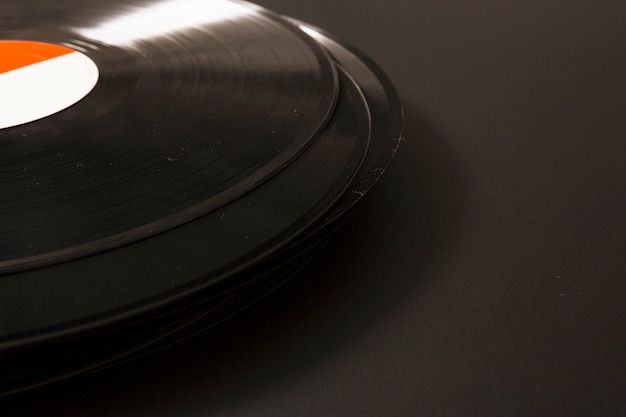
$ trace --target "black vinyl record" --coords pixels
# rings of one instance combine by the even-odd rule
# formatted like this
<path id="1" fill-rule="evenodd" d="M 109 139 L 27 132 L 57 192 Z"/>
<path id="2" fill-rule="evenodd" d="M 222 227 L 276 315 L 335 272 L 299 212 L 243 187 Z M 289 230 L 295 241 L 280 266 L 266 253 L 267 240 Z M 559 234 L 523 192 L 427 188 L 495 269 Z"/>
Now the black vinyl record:
<path id="1" fill-rule="evenodd" d="M 105 310 L 99 315 L 82 316 L 86 309 L 77 310 L 70 305 L 65 311 L 56 307 L 57 317 L 64 312 L 71 320 L 65 320 L 62 325 L 47 327 L 41 325 L 32 332 L 19 334 L 3 344 L 6 363 L 4 380 L 0 382 L 0 391 L 37 384 L 106 366 L 133 355 L 143 354 L 219 322 L 263 295 L 290 276 L 319 249 L 330 235 L 317 233 L 315 238 L 302 239 L 302 234 L 333 202 L 345 195 L 351 179 L 362 163 L 369 140 L 369 113 L 360 90 L 341 72 L 341 91 L 335 113 L 318 139 L 291 165 L 241 199 L 227 206 L 228 220 L 221 216 L 205 216 L 182 227 L 176 235 L 189 239 L 186 252 L 178 252 L 177 260 L 190 266 L 203 261 L 190 255 L 194 244 L 224 245 L 206 238 L 206 233 L 228 232 L 240 239 L 237 249 L 248 244 L 256 262 L 246 263 L 236 260 L 218 271 L 202 270 L 195 276 L 180 270 L 178 275 L 159 274 L 158 268 L 162 266 L 158 259 L 151 259 L 154 270 L 149 279 L 138 279 L 117 265 L 146 262 L 140 249 L 152 239 L 136 243 L 119 250 L 85 259 L 86 270 L 74 269 L 67 276 L 71 278 L 88 277 L 93 285 L 79 285 L 88 295 L 95 285 L 106 286 L 112 279 L 111 274 L 118 269 L 118 276 L 139 286 L 166 284 L 156 297 L 143 297 L 139 302 L 116 309 Z M 275 232 L 268 241 L 259 243 L 260 236 L 252 237 L 251 230 L 259 233 L 258 218 L 274 212 L 282 212 L 280 220 L 274 219 L 270 226 Z M 57 277 L 68 271 L 61 266 L 40 269 L 24 275 L 30 283 L 37 285 L 53 274 Z M 173 240 L 170 234 L 163 234 L 157 246 L 146 250 L 155 250 L 159 244 L 184 244 Z M 80 348 L 81 355 L 67 357 L 67 344 Z M 320 160 L 332 155 L 318 175 L 312 175 Z M 103 305 L 109 308 L 120 297 L 116 295 Z M 69 279 L 62 287 L 72 295 Z M 169 281 L 172 277 L 178 278 L 179 286 Z M 76 268 L 80 261 L 64 264 Z M 240 228 L 234 232 L 231 222 L 238 224 Z M 64 296 L 56 292 L 57 301 Z M 96 274 L 97 269 L 105 272 Z"/>
<path id="2" fill-rule="evenodd" d="M 245 2 L 221 0 L 110 1 L 63 1 L 44 5 L 34 0 L 18 3 L 0 1 L 0 86 L 15 101 L 0 116 L 0 359 L 6 372 L 0 378 L 0 391 L 11 392 L 117 363 L 167 345 L 217 323 L 266 294 L 298 270 L 323 245 L 346 214 L 384 172 L 401 140 L 401 109 L 391 84 L 375 64 L 328 33 Z"/>
<path id="3" fill-rule="evenodd" d="M 224 10 L 225 19 L 217 20 L 211 12 L 204 26 L 196 8 L 182 8 L 184 1 L 177 5 L 177 27 L 170 32 L 145 33 L 136 28 L 126 34 L 129 19 L 140 21 L 149 29 L 172 16 L 162 15 L 171 8 L 165 3 L 129 9 L 129 2 L 60 2 L 41 9 L 36 2 L 2 3 L 1 14 L 11 29 L 0 32 L 0 38 L 59 43 L 80 50 L 99 67 L 99 82 L 90 94 L 70 108 L 36 121 L 0 130 L 3 170 L 0 200 L 2 219 L 0 226 L 0 268 L 5 286 L 26 279 L 15 273 L 119 247 L 158 234 L 212 212 L 237 199 L 285 167 L 306 148 L 328 119 L 336 98 L 336 74 L 322 49 L 294 28 L 255 7 L 231 1 L 213 1 L 210 7 Z M 13 319 L 0 322 L 0 335 L 10 334 L 23 313 L 22 306 L 40 304 L 43 317 L 54 323 L 62 320 L 45 312 L 45 302 L 34 299 L 72 288 L 99 287 L 106 298 L 106 287 L 89 282 L 42 284 L 55 275 L 48 270 L 24 301 L 15 298 L 16 288 L 0 291 L 7 299 L 0 303 Z M 213 246 L 228 246 L 228 230 L 212 236 Z M 157 292 L 151 282 L 149 290 L 131 288 L 141 299 Z M 98 311 L 87 295 L 76 294 L 74 300 L 94 307 L 93 314 Z M 121 260 L 115 267 L 128 270 L 133 265 Z M 225 259 L 212 248 L 208 248 L 209 257 Z M 115 293 L 129 285 L 109 284 Z M 62 279 L 82 275 L 79 271 L 66 273 Z M 206 271 L 220 267 L 205 261 Z M 32 317 L 24 317 L 24 323 L 37 321 Z M 185 27 L 184 19 L 194 24 Z M 125 297 L 113 294 L 120 301 Z"/>
<path id="4" fill-rule="evenodd" d="M 305 148 L 327 120 L 336 96 L 336 75 L 322 50 L 298 31 L 256 8 L 230 1 L 213 1 L 204 6 L 205 24 L 197 7 L 185 7 L 185 2 L 166 2 L 129 10 L 128 2 L 54 2 L 42 9 L 40 2 L 2 3 L 1 15 L 12 24 L 0 32 L 0 39 L 57 43 L 85 54 L 100 70 L 96 86 L 86 97 L 68 109 L 33 122 L 5 128 L 0 133 L 3 155 L 3 186 L 0 190 L 1 236 L 0 274 L 103 250 L 159 233 L 212 211 L 237 198 L 282 168 Z M 174 28 L 163 24 L 176 17 Z M 215 12 L 225 17 L 216 20 Z"/>

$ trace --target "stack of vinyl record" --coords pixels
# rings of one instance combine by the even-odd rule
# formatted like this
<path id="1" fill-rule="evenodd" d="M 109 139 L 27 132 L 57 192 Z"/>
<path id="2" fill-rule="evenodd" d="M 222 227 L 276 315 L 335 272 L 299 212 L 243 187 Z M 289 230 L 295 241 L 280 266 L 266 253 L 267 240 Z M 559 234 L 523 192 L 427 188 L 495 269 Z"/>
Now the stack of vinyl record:
<path id="1" fill-rule="evenodd" d="M 45 2 L 0 0 L 0 392 L 9 393 L 109 366 L 152 351 L 207 328 L 249 305 L 295 273 L 326 241 L 349 210 L 382 175 L 401 141 L 401 108 L 392 86 L 375 64 L 328 33 L 246 2 L 227 0 L 62 0 Z"/>

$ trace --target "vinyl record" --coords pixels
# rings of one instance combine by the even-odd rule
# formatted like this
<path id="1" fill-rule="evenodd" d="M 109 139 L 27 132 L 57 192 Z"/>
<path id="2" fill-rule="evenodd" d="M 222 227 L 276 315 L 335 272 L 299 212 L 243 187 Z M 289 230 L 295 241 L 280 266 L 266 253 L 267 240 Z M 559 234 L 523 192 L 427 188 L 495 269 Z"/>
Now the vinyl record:
<path id="1" fill-rule="evenodd" d="M 0 344 L 6 364 L 4 376 L 0 380 L 0 392 L 11 392 L 107 366 L 156 349 L 211 326 L 251 303 L 284 281 L 305 263 L 327 239 L 331 230 L 312 239 L 296 240 L 308 226 L 320 218 L 345 193 L 364 158 L 369 141 L 369 112 L 360 89 L 340 70 L 341 87 L 336 110 L 328 125 L 297 160 L 243 198 L 228 204 L 218 216 L 207 215 L 172 231 L 113 251 L 72 262 L 18 274 L 20 284 L 39 286 L 38 291 L 69 303 L 64 311 L 55 305 L 25 332 L 12 335 Z M 89 307 L 77 311 L 70 302 L 76 295 L 76 287 L 89 297 L 94 287 L 127 286 L 132 280 L 136 288 L 144 286 L 137 302 L 117 308 L 110 307 L 121 298 L 118 293 L 99 303 L 100 314 L 85 314 Z M 175 274 L 158 273 L 172 260 L 167 255 L 157 259 L 145 257 L 165 244 L 183 248 L 174 259 L 188 267 Z M 242 254 L 216 271 L 206 268 L 205 259 L 225 248 Z M 38 285 L 50 278 L 68 278 L 62 284 L 63 292 Z M 145 268 L 152 272 L 147 280 L 134 275 L 147 262 L 151 262 Z M 206 237 L 223 233 L 235 238 L 231 243 Z M 148 287 L 156 288 L 164 284 L 157 296 L 145 296 Z M 260 218 L 268 222 L 263 231 L 257 226 Z M 211 251 L 195 250 L 193 245 L 203 245 Z M 254 263 L 241 261 L 253 255 Z M 55 314 L 56 326 L 50 319 L 49 314 Z M 68 356 L 68 349 L 80 353 Z M 171 240 L 173 233 L 182 240 Z M 323 160 L 324 170 L 318 169 Z"/>
<path id="2" fill-rule="evenodd" d="M 69 1 L 43 5 L 38 2 L 0 2 L 3 25 L 0 39 L 28 44 L 57 45 L 79 51 L 99 68 L 99 77 L 94 89 L 74 105 L 49 116 L 0 130 L 0 156 L 2 163 L 0 198 L 0 275 L 0 305 L 3 311 L 0 327 L 0 341 L 14 334 L 39 330 L 42 321 L 56 324 L 98 314 L 154 295 L 186 282 L 177 278 L 188 267 L 176 253 L 188 245 L 176 245 L 176 238 L 161 240 L 146 256 L 130 255 L 111 260 L 113 269 L 102 273 L 88 255 L 120 248 L 173 229 L 235 201 L 280 171 L 299 155 L 319 133 L 333 110 L 337 92 L 336 72 L 323 49 L 291 25 L 252 5 L 224 0 L 209 3 L 176 1 L 150 3 Z M 250 247 L 231 242 L 240 237 L 228 230 L 210 234 L 210 250 L 195 242 L 193 252 L 200 251 L 204 266 L 191 274 L 203 275 L 223 267 L 219 263 L 231 256 L 241 262 Z M 171 265 L 153 268 L 155 253 L 168 252 Z M 156 272 L 166 280 L 165 285 L 150 277 Z M 18 68 L 0 74 L 5 78 L 23 70 Z M 226 255 L 211 247 L 228 248 Z M 42 62 L 22 68 L 28 71 Z M 72 308 L 84 304 L 85 310 Z M 227 212 L 213 217 L 221 219 Z M 72 259 L 76 263 L 60 263 Z"/>
<path id="3" fill-rule="evenodd" d="M 20 123 L 23 106 L 16 106 L 10 101 L 26 101 L 26 108 L 33 108 L 55 94 L 44 89 L 27 90 L 30 84 L 64 84 L 69 92 L 80 77 L 73 73 L 76 63 L 65 60 L 77 54 L 98 69 L 86 68 L 86 77 L 97 77 L 97 83 L 89 93 L 75 104 L 49 116 L 7 127 L 0 131 L 2 166 L 0 194 L 0 211 L 3 217 L 0 227 L 0 273 L 23 270 L 116 247 L 164 231 L 212 211 L 239 197 L 281 169 L 303 150 L 328 119 L 336 97 L 336 76 L 323 50 L 292 27 L 251 5 L 225 0 L 198 2 L 177 0 L 151 3 L 75 1 L 44 4 L 34 1 L 0 3 L 0 17 L 9 24 L 0 29 L 0 53 L 17 62 L 0 75 L 0 89 L 19 84 L 23 94 L 12 94 L 1 117 L 9 121 L 13 112 Z M 58 47 L 74 52 L 25 66 L 21 61 L 47 48 Z M 71 79 L 63 80 L 49 74 L 70 72 Z"/>
<path id="4" fill-rule="evenodd" d="M 44 5 L 33 0 L 16 4 L 0 0 L 0 75 L 0 89 L 9 92 L 13 104 L 4 106 L 0 121 L 0 364 L 5 371 L 0 378 L 0 392 L 13 392 L 126 361 L 172 343 L 211 326 L 249 305 L 292 275 L 324 245 L 344 217 L 386 169 L 401 140 L 401 108 L 392 85 L 375 63 L 320 29 L 278 15 L 250 3 L 227 0 L 200 1 L 184 0 L 98 2 L 73 0 Z"/>

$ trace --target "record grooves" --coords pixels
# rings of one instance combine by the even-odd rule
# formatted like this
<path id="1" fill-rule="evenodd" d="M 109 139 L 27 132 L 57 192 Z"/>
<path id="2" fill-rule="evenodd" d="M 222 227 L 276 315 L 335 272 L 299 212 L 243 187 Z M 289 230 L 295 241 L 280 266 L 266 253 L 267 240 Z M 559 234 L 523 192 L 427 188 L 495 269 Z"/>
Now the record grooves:
<path id="1" fill-rule="evenodd" d="M 401 139 L 401 109 L 391 83 L 368 58 L 321 30 L 245 2 L 226 0 L 200 3 L 189 0 L 165 0 L 147 4 L 118 0 L 110 2 L 72 1 L 43 5 L 33 0 L 17 4 L 0 0 L 0 17 L 9 24 L 0 30 L 0 56 L 8 70 L 0 73 L 0 88 L 12 88 L 15 105 L 0 117 L 0 293 L 0 392 L 11 393 L 116 364 L 175 342 L 216 324 L 263 296 L 293 274 L 322 247 L 348 212 L 386 169 Z M 34 108 L 29 100 L 48 103 Z"/>

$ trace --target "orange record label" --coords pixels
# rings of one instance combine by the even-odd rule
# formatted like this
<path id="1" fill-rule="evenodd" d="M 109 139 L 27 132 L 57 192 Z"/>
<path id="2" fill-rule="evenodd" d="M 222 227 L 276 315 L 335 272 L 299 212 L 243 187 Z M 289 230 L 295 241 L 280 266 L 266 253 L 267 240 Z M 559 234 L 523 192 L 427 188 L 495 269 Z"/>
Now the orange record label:
<path id="1" fill-rule="evenodd" d="M 71 106 L 86 96 L 96 84 L 99 76 L 97 65 L 84 54 L 68 47 L 47 43 L 18 40 L 0 40 L 0 129 L 31 122 L 54 114 Z"/>
<path id="2" fill-rule="evenodd" d="M 57 45 L 38 42 L 20 41 L 0 41 L 0 55 L 2 58 L 0 61 L 0 74 L 6 72 L 17 69 L 40 62 L 53 58 L 75 52 L 75 51 L 69 48 Z"/>

